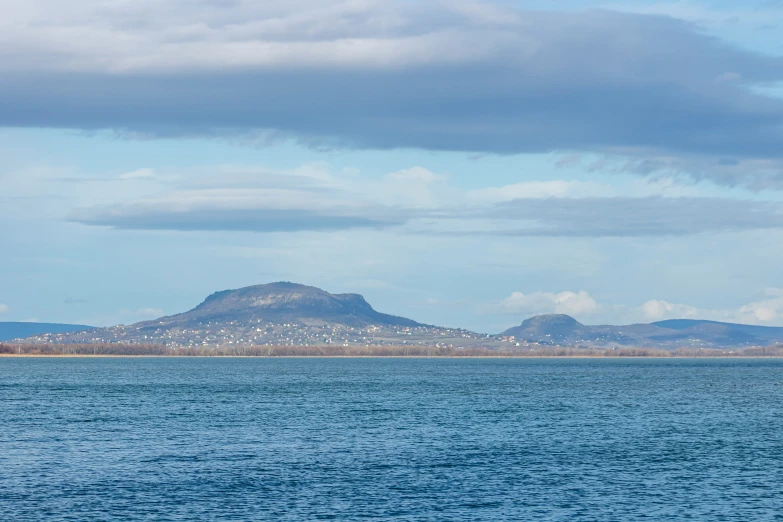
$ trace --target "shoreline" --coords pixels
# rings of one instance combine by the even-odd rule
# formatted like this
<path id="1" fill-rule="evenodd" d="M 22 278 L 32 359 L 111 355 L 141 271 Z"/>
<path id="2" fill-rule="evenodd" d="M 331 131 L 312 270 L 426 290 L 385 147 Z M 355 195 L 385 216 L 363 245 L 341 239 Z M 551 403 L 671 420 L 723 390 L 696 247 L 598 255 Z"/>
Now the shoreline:
<path id="1" fill-rule="evenodd" d="M 626 359 L 658 359 L 662 360 L 681 359 L 735 359 L 783 359 L 783 355 L 673 355 L 669 356 L 651 355 L 519 355 L 442 355 L 402 355 L 398 356 L 390 355 L 274 355 L 270 356 L 250 355 L 144 355 L 122 354 L 6 354 L 0 354 L 0 358 L 128 358 L 137 359 L 141 358 L 160 359 Z"/>

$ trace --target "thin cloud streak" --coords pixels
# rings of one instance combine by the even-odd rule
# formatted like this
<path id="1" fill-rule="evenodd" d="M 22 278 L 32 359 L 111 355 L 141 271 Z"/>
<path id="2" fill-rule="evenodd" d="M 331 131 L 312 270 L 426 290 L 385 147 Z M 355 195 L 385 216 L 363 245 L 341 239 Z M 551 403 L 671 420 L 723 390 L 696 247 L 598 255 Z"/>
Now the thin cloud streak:
<path id="1" fill-rule="evenodd" d="M 202 176 L 184 181 L 173 191 L 151 198 L 139 198 L 110 205 L 76 208 L 68 215 L 69 220 L 87 225 L 140 230 L 287 232 L 351 230 L 358 228 L 393 229 L 404 234 L 458 236 L 605 237 L 685 236 L 695 234 L 783 228 L 783 205 L 777 202 L 694 196 L 666 197 L 659 195 L 594 195 L 613 190 L 599 184 L 590 185 L 560 180 L 461 191 L 449 184 L 447 178 L 418 167 L 389 174 L 379 180 L 346 179 L 321 171 L 315 176 L 301 176 L 302 169 L 292 171 L 294 175 L 270 174 L 253 179 L 252 175 L 228 176 L 229 188 L 218 188 L 219 177 Z M 672 191 L 671 184 L 647 185 L 650 190 Z M 576 198 L 571 194 L 581 190 L 593 195 Z"/>

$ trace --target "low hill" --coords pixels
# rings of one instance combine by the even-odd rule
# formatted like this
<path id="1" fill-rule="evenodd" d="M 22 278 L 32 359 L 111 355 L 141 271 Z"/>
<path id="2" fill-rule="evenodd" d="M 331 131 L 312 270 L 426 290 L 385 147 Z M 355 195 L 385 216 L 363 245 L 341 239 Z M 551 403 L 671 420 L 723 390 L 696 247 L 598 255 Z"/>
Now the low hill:
<path id="1" fill-rule="evenodd" d="M 95 327 L 84 325 L 65 324 L 53 323 L 23 322 L 0 322 L 0 341 L 9 340 L 43 334 L 52 333 L 66 333 L 83 331 L 92 329 Z"/>
<path id="2" fill-rule="evenodd" d="M 675 319 L 655 322 L 650 324 L 664 328 L 676 330 L 683 332 L 697 334 L 701 332 L 712 334 L 719 332 L 729 337 L 740 339 L 745 339 L 749 338 L 777 342 L 783 339 L 783 327 L 776 327 L 751 325 L 705 320 L 683 319 Z"/>
<path id="3" fill-rule="evenodd" d="M 567 315 L 559 314 L 548 314 L 533 317 L 526 320 L 519 326 L 511 328 L 503 332 L 500 336 L 512 336 L 518 339 L 530 341 L 544 342 L 548 344 L 573 344 L 593 341 L 598 336 L 596 332 Z"/>
<path id="4" fill-rule="evenodd" d="M 414 320 L 376 312 L 360 294 L 332 294 L 318 288 L 289 282 L 274 283 L 218 292 L 211 295 L 203 302 L 191 311 L 147 322 L 152 325 L 202 323 L 206 321 L 249 321 L 259 320 L 272 323 L 325 324 L 337 324 L 351 326 L 377 325 L 414 327 L 421 325 Z"/>
<path id="5" fill-rule="evenodd" d="M 419 323 L 410 319 L 378 312 L 359 294 L 332 294 L 315 287 L 287 282 L 278 282 L 213 293 L 190 311 L 153 320 L 93 330 L 84 333 L 46 334 L 28 338 L 24 342 L 43 343 L 158 343 L 173 347 L 192 347 L 208 345 L 302 345 L 307 346 L 333 344 L 350 345 L 398 345 L 473 346 L 498 343 L 489 336 L 456 329 L 440 328 Z"/>
<path id="6" fill-rule="evenodd" d="M 440 347 L 499 348 L 518 347 L 529 350 L 532 344 L 567 347 L 676 349 L 681 348 L 717 348 L 732 349 L 753 346 L 768 346 L 783 343 L 783 328 L 758 326 L 685 319 L 619 326 L 607 325 L 585 325 L 568 315 L 552 314 L 532 317 L 498 335 L 481 334 L 465 330 L 427 325 L 406 318 L 377 312 L 359 293 L 333 294 L 318 288 L 289 282 L 278 282 L 213 293 L 190 311 L 134 324 L 92 329 L 78 325 L 44 325 L 32 323 L 9 323 L 24 329 L 0 331 L 0 340 L 24 338 L 27 343 L 114 343 L 163 344 L 169 347 L 286 345 L 317 346 L 338 344 L 344 346 L 369 345 L 423 345 Z"/>
<path id="7" fill-rule="evenodd" d="M 770 327 L 717 322 L 718 321 L 681 319 L 661 321 L 648 324 L 636 324 L 623 326 L 605 325 L 587 326 L 566 315 L 542 315 L 527 319 L 519 326 L 506 330 L 500 336 L 512 336 L 517 339 L 544 344 L 556 344 L 568 346 L 626 346 L 673 349 L 680 348 L 738 348 L 752 346 L 765 346 L 783 342 L 783 327 Z"/>

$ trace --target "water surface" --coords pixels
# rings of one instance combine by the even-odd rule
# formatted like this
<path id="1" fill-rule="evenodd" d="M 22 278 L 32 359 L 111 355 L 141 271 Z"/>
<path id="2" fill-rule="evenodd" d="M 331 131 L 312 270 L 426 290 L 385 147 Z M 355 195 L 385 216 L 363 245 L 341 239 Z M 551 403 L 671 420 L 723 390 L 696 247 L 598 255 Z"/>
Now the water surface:
<path id="1" fill-rule="evenodd" d="M 616 521 L 643 520 L 783 520 L 783 360 L 258 359 L 118 358 L 0 358 L 0 520 L 455 520 L 476 521 L 521 520 Z"/>

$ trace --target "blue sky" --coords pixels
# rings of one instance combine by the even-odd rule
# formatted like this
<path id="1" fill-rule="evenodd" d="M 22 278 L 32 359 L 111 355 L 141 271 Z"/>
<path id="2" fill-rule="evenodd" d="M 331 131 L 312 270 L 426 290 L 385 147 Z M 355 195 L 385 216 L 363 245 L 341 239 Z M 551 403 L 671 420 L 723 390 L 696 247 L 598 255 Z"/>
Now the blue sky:
<path id="1" fill-rule="evenodd" d="M 36 320 L 106 325 L 131 322 L 190 309 L 212 291 L 280 280 L 308 283 L 333 292 L 361 292 L 377 309 L 432 323 L 494 333 L 537 313 L 568 313 L 587 323 L 631 323 L 678 317 L 695 317 L 783 326 L 783 96 L 783 5 L 779 2 L 377 2 L 197 0 L 76 1 L 32 0 L 24 4 L 0 1 L 0 225 L 0 320 Z"/>

